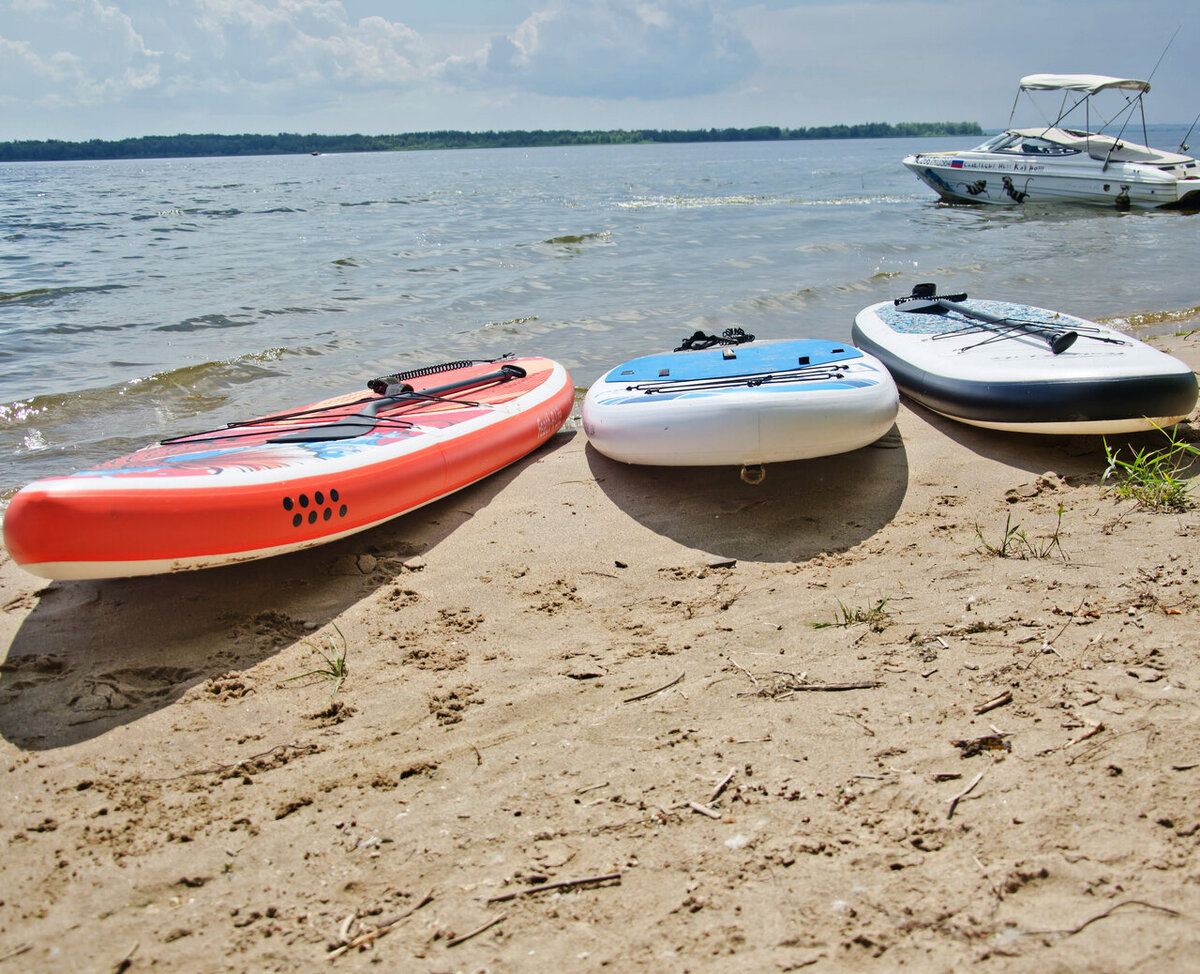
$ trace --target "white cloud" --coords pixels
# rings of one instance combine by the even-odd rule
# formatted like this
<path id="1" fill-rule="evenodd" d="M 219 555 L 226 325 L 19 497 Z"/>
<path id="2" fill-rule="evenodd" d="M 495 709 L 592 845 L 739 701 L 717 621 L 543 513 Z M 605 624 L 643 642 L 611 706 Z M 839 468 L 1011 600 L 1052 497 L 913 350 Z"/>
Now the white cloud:
<path id="1" fill-rule="evenodd" d="M 1190 121 L 1196 114 L 1195 0 L 1143 0 L 1138 19 L 1116 0 L 1018 0 L 1002 11 L 988 0 L 430 0 L 0 0 L 0 105 L 7 138 L 104 138 L 177 132 L 390 132 L 448 128 L 685 128 L 939 119 L 1001 124 L 1007 118 L 1017 77 L 1037 71 L 1146 75 L 1178 23 L 1184 28 L 1152 80 L 1151 121 Z"/>
<path id="2" fill-rule="evenodd" d="M 11 104 L 28 99 L 46 109 L 66 105 L 95 106 L 153 86 L 159 78 L 153 51 L 149 51 L 129 17 L 114 7 L 92 0 L 74 0 L 69 3 L 18 1 L 12 3 L 0 28 L 0 100 Z"/>
<path id="3" fill-rule="evenodd" d="M 0 22 L 0 52 L 6 55 L 0 73 L 0 101 L 33 103 L 46 108 L 114 104 L 130 99 L 144 103 L 182 98 L 185 103 L 204 99 L 215 112 L 248 103 L 285 112 L 327 103 L 333 91 L 364 91 L 418 84 L 430 68 L 430 57 L 420 37 L 405 26 L 374 15 L 351 21 L 340 3 L 323 0 L 121 0 L 108 4 L 95 0 L 11 0 L 11 13 Z"/>
<path id="4" fill-rule="evenodd" d="M 549 96 L 660 99 L 709 94 L 728 88 L 743 79 L 754 67 L 757 59 L 747 39 L 707 0 L 595 0 L 584 5 L 562 1 L 533 15 L 508 34 L 495 36 L 474 58 L 450 58 L 443 75 L 448 82 L 467 88 L 508 88 Z"/>

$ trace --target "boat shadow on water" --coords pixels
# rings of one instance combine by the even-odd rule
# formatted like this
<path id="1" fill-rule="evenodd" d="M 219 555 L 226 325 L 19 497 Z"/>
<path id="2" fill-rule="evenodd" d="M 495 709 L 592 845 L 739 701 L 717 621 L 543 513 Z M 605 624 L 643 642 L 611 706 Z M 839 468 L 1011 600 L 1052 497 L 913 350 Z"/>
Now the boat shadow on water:
<path id="1" fill-rule="evenodd" d="M 803 562 L 821 554 L 844 551 L 866 540 L 892 520 L 904 499 L 908 483 L 908 460 L 900 435 L 895 427 L 874 444 L 845 454 L 767 465 L 765 481 L 755 486 L 742 482 L 735 467 L 664 467 L 629 465 L 611 460 L 589 445 L 586 449 L 587 462 L 602 491 L 625 514 L 652 531 L 681 544 L 721 558 L 768 562 Z"/>
<path id="2" fill-rule="evenodd" d="M 6 658 L 0 659 L 0 737 L 25 750 L 40 751 L 88 741 L 168 706 L 191 692 L 222 701 L 254 693 L 253 682 L 242 673 L 297 643 L 325 646 L 331 630 L 321 630 L 346 610 L 410 572 L 405 563 L 431 549 L 486 505 L 543 452 L 538 450 L 493 475 L 425 507 L 370 530 L 311 549 L 225 567 L 146 577 L 47 583 L 11 641 Z M 297 707 L 308 707 L 316 697 L 306 693 L 297 696 Z M 51 713 L 61 718 L 47 731 Z M 315 652 L 303 659 L 321 665 Z"/>

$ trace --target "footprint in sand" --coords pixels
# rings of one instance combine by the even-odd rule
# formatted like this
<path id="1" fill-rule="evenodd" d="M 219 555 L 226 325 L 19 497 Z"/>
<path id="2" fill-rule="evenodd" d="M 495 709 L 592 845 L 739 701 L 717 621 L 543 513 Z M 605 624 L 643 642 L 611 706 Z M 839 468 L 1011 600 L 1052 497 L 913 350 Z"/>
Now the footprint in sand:
<path id="1" fill-rule="evenodd" d="M 30 655 L 13 657 L 0 663 L 0 693 L 6 692 L 13 694 L 29 689 L 44 683 L 57 680 L 71 669 L 60 655 Z"/>
<path id="2" fill-rule="evenodd" d="M 197 676 L 197 672 L 186 668 L 158 666 L 123 668 L 80 678 L 67 704 L 74 710 L 88 715 L 129 709 L 147 701 L 160 700 L 169 696 L 175 688 Z"/>

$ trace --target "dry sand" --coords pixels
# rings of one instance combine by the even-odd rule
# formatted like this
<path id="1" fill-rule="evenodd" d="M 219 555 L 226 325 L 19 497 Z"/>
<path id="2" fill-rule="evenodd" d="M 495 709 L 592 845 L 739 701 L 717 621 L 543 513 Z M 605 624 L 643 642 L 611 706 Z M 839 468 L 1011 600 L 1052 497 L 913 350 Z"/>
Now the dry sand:
<path id="1" fill-rule="evenodd" d="M 577 420 L 526 461 L 415 515 L 320 550 L 226 569 L 151 579 L 44 584 L 0 557 L 0 971 L 235 970 L 592 971 L 960 970 L 975 962 L 992 971 L 1200 971 L 1200 563 L 1200 512 L 1152 513 L 1104 492 L 1101 440 L 1006 435 L 967 428 L 905 404 L 892 435 L 851 455 L 771 467 L 763 486 L 742 485 L 734 470 L 625 468 L 589 450 Z M 344 638 L 349 674 L 340 689 L 318 671 Z M 1197 368 L 1200 338 L 1163 343 Z M 1004 558 L 991 553 L 1010 524 L 1025 533 Z"/>

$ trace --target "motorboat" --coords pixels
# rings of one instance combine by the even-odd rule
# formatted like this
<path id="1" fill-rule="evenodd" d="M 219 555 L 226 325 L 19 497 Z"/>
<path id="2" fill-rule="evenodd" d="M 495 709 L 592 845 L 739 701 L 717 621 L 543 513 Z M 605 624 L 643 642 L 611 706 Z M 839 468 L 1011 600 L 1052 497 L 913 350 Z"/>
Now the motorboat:
<path id="1" fill-rule="evenodd" d="M 946 202 L 1012 205 L 1024 203 L 1084 203 L 1126 209 L 1162 208 L 1200 210 L 1200 166 L 1195 158 L 1182 154 L 1189 147 L 1181 142 L 1177 152 L 1167 152 L 1125 139 L 1124 128 L 1140 113 L 1143 140 L 1148 143 L 1143 98 L 1151 89 L 1148 81 L 1093 75 L 1036 74 L 1022 78 L 1009 120 L 1010 127 L 1022 95 L 1051 92 L 1062 93 L 1054 120 L 1036 127 L 1009 128 L 971 149 L 913 153 L 902 162 Z M 1105 120 L 1097 94 L 1121 102 L 1111 120 Z M 1079 111 L 1085 126 L 1079 130 L 1068 117 Z"/>

